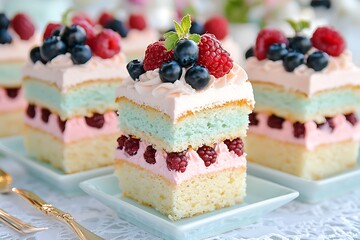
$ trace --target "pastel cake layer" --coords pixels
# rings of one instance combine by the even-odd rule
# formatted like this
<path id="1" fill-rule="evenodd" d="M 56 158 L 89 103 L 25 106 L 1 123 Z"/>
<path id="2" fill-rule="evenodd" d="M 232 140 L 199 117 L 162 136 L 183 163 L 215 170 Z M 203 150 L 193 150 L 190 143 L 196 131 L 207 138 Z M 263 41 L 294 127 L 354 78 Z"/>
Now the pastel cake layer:
<path id="1" fill-rule="evenodd" d="M 23 62 L 22 61 L 16 62 L 1 62 L 0 60 L 0 86 L 5 87 L 17 87 L 21 86 L 21 70 L 23 66 Z"/>

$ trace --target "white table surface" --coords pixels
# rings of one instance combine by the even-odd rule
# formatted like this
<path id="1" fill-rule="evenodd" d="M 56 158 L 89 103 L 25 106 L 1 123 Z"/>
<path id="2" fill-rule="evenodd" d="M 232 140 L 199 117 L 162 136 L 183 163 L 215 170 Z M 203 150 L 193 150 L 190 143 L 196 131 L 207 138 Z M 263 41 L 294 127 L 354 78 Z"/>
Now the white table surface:
<path id="1" fill-rule="evenodd" d="M 270 239 L 274 240 L 285 239 L 360 239 L 360 190 L 314 205 L 306 204 L 295 201 L 267 215 L 254 224 L 209 239 Z M 106 239 L 144 239 L 149 240 L 158 238 L 119 218 L 113 211 L 96 200 L 86 195 L 68 197 L 55 190 L 50 186 L 28 174 L 19 164 L 8 158 L 0 158 L 0 167 L 9 172 L 14 178 L 14 186 L 32 190 L 47 201 L 63 210 L 71 213 L 84 226 Z M 36 210 L 26 202 L 15 195 L 0 195 L 0 208 L 36 226 L 48 226 L 49 230 L 29 235 L 19 235 L 0 222 L 0 239 L 53 240 L 60 240 L 76 239 L 72 232 L 64 225 L 41 213 Z"/>

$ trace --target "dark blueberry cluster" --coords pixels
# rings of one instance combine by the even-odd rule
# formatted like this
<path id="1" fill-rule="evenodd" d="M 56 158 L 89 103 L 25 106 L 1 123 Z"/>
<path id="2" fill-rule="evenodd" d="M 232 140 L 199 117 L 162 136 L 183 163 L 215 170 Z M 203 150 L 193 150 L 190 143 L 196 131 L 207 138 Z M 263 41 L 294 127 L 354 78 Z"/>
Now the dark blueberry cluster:
<path id="1" fill-rule="evenodd" d="M 74 24 L 70 26 L 60 27 L 52 32 L 51 36 L 45 39 L 42 46 L 33 48 L 30 53 L 30 57 L 33 63 L 40 61 L 45 64 L 53 59 L 59 55 L 67 53 L 67 52 L 71 54 L 71 59 L 73 63 L 77 65 L 86 63 L 92 56 L 92 52 L 90 48 L 86 43 L 86 33 L 84 29 L 78 25 Z"/>
<path id="2" fill-rule="evenodd" d="M 12 38 L 10 34 L 9 33 L 8 29 L 10 24 L 10 21 L 4 13 L 0 13 L 0 44 L 10 44 L 12 42 Z"/>
<path id="3" fill-rule="evenodd" d="M 124 38 L 127 37 L 128 31 L 128 29 L 125 24 L 121 21 L 117 19 L 113 19 L 105 23 L 103 27 L 109 29 L 110 29 L 118 33 L 119 33 L 120 36 Z"/>

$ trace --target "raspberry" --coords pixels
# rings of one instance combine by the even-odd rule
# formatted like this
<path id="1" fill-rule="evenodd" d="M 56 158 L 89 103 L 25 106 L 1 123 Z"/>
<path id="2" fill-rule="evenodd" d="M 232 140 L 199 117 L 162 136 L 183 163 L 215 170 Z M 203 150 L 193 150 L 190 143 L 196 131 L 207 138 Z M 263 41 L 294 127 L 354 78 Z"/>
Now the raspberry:
<path id="1" fill-rule="evenodd" d="M 29 104 L 26 111 L 27 116 L 31 118 L 35 118 L 36 113 L 35 109 L 35 105 L 31 104 Z"/>
<path id="2" fill-rule="evenodd" d="M 58 120 L 58 124 L 61 131 L 62 132 L 64 132 L 66 127 L 66 119 L 65 121 L 61 120 L 61 119 L 58 115 L 58 119 L 56 120 Z"/>
<path id="3" fill-rule="evenodd" d="M 15 99 L 17 97 L 20 90 L 20 88 L 6 88 L 5 91 L 6 89 L 6 93 L 9 98 Z"/>
<path id="4" fill-rule="evenodd" d="M 328 27 L 320 27 L 316 29 L 316 30 L 313 34 L 311 41 L 314 47 L 332 56 L 338 56 L 345 50 L 346 46 L 345 40 L 343 38 L 338 32 Z"/>
<path id="5" fill-rule="evenodd" d="M 45 40 L 45 39 L 50 37 L 51 35 L 52 37 L 53 32 L 56 30 L 60 28 L 62 28 L 63 25 L 59 23 L 49 23 L 46 27 L 44 32 L 43 35 L 43 40 Z"/>
<path id="6" fill-rule="evenodd" d="M 121 150 L 123 149 L 125 144 L 126 140 L 129 140 L 127 139 L 129 138 L 124 135 L 120 136 L 117 140 L 118 146 L 117 148 Z"/>
<path id="7" fill-rule="evenodd" d="M 132 156 L 136 155 L 138 150 L 139 150 L 140 144 L 140 140 L 135 138 L 130 137 L 130 138 L 125 141 L 124 146 L 125 152 Z"/>
<path id="8" fill-rule="evenodd" d="M 282 129 L 282 125 L 284 121 L 284 118 L 279 117 L 273 114 L 268 118 L 267 123 L 270 128 L 281 129 Z"/>
<path id="9" fill-rule="evenodd" d="M 11 26 L 14 30 L 19 36 L 22 40 L 28 40 L 34 35 L 35 31 L 35 27 L 32 21 L 29 16 L 23 13 L 20 13 L 14 16 L 14 17 L 11 21 Z"/>
<path id="10" fill-rule="evenodd" d="M 86 34 L 86 38 L 87 44 L 93 39 L 96 37 L 96 33 L 94 27 L 87 22 L 88 21 L 82 20 L 80 20 L 74 23 L 75 24 L 80 26 L 85 30 Z"/>
<path id="11" fill-rule="evenodd" d="M 150 164 L 155 164 L 156 162 L 155 156 L 156 152 L 156 150 L 151 146 L 153 145 L 148 145 L 144 153 L 144 157 L 146 162 Z"/>
<path id="12" fill-rule="evenodd" d="M 49 121 L 49 117 L 51 114 L 51 113 L 48 109 L 44 108 L 41 108 L 41 118 L 43 122 L 47 123 Z"/>
<path id="13" fill-rule="evenodd" d="M 115 55 L 120 52 L 120 35 L 112 30 L 108 29 L 103 29 L 102 32 L 97 35 L 91 43 L 90 46 L 94 54 L 104 59 L 113 57 Z"/>
<path id="14" fill-rule="evenodd" d="M 207 167 L 216 162 L 217 157 L 217 153 L 216 153 L 215 149 L 209 146 L 205 146 L 205 145 L 201 147 L 197 150 L 197 152 L 200 157 L 204 162 L 205 166 Z"/>
<path id="15" fill-rule="evenodd" d="M 174 170 L 178 172 L 182 172 L 182 173 L 186 171 L 186 168 L 188 164 L 188 161 L 186 155 L 186 151 L 182 151 L 184 152 L 172 152 L 167 154 L 166 161 L 169 171 Z"/>
<path id="16" fill-rule="evenodd" d="M 326 117 L 326 121 L 322 123 L 316 123 L 317 127 L 317 128 L 321 129 L 325 129 L 327 128 L 332 132 L 335 128 L 336 127 L 334 122 L 332 118 L 330 117 Z"/>
<path id="17" fill-rule="evenodd" d="M 225 17 L 220 16 L 216 16 L 211 18 L 206 21 L 204 26 L 205 30 L 205 32 L 215 35 L 216 38 L 220 40 L 223 40 L 228 34 L 228 22 Z"/>
<path id="18" fill-rule="evenodd" d="M 243 141 L 239 138 L 237 138 L 233 140 L 232 141 L 228 139 L 223 142 L 228 146 L 229 151 L 232 151 L 239 156 L 239 157 L 243 155 L 243 145 L 244 147 Z"/>
<path id="19" fill-rule="evenodd" d="M 326 117 L 326 120 L 328 125 L 331 129 L 332 132 L 334 130 L 336 126 L 334 121 L 332 117 Z"/>
<path id="20" fill-rule="evenodd" d="M 354 126 L 357 122 L 358 121 L 356 115 L 354 113 L 351 113 L 343 115 L 345 116 L 346 120 Z"/>
<path id="21" fill-rule="evenodd" d="M 296 122 L 293 125 L 293 134 L 295 138 L 304 138 L 306 133 L 306 131 L 304 123 Z"/>
<path id="22" fill-rule="evenodd" d="M 80 21 L 85 21 L 92 26 L 94 26 L 97 24 L 95 23 L 91 20 L 89 16 L 88 17 L 85 13 L 81 13 L 79 14 L 78 14 L 72 17 L 72 20 L 71 18 L 72 23 L 76 23 Z"/>
<path id="23" fill-rule="evenodd" d="M 132 29 L 142 30 L 146 29 L 147 25 L 146 20 L 143 15 L 133 14 L 129 16 L 129 27 Z"/>
<path id="24" fill-rule="evenodd" d="M 164 62 L 168 62 L 172 60 L 173 60 L 173 51 L 167 51 L 164 45 L 164 41 L 157 41 L 157 42 L 150 44 L 147 48 L 145 52 L 145 56 L 143 62 L 143 66 L 145 71 L 153 70 L 160 67 Z"/>
<path id="25" fill-rule="evenodd" d="M 288 41 L 284 33 L 278 30 L 274 29 L 264 29 L 259 32 L 257 37 L 254 52 L 255 50 L 255 56 L 256 56 L 258 60 L 262 60 L 266 59 L 268 50 L 271 45 L 277 43 L 283 43 L 288 44 Z"/>
<path id="26" fill-rule="evenodd" d="M 101 26 L 105 26 L 108 22 L 112 21 L 114 18 L 112 14 L 108 12 L 103 12 L 100 16 L 98 20 L 98 22 Z"/>
<path id="27" fill-rule="evenodd" d="M 199 55 L 198 59 L 197 64 L 201 65 L 207 68 L 210 74 L 218 78 L 219 78 L 230 72 L 233 66 L 233 61 L 230 57 L 230 55 L 227 51 L 223 49 L 220 42 L 216 39 L 214 35 L 210 34 L 205 34 L 201 36 L 201 40 L 198 45 L 199 49 Z"/>
<path id="28" fill-rule="evenodd" d="M 252 112 L 249 116 L 249 125 L 252 126 L 257 126 L 259 124 L 259 120 L 256 118 L 257 114 L 258 113 Z"/>
<path id="29" fill-rule="evenodd" d="M 92 117 L 85 117 L 85 121 L 87 125 L 94 128 L 98 128 L 98 129 L 102 128 L 105 122 L 105 119 L 103 115 L 98 113 L 94 113 Z"/>

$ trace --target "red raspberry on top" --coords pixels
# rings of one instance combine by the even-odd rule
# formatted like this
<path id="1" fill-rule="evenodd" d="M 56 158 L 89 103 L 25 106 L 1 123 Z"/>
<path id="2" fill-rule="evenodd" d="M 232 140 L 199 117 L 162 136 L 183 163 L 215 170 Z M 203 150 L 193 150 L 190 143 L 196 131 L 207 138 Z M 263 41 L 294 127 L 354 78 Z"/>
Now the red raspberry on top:
<path id="1" fill-rule="evenodd" d="M 112 30 L 108 29 L 103 29 L 94 39 L 91 43 L 90 46 L 94 54 L 104 59 L 113 57 L 115 55 L 120 52 L 120 35 Z"/>
<path id="2" fill-rule="evenodd" d="M 225 17 L 220 16 L 216 16 L 209 19 L 205 22 L 204 28 L 206 33 L 209 33 L 215 35 L 215 36 L 218 40 L 222 40 L 227 36 L 229 31 L 228 28 L 228 22 Z"/>
<path id="3" fill-rule="evenodd" d="M 139 14 L 131 14 L 129 18 L 129 27 L 132 29 L 142 30 L 146 29 L 147 25 L 147 24 L 146 20 L 144 16 Z"/>
<path id="4" fill-rule="evenodd" d="M 254 52 L 255 50 L 255 56 L 256 56 L 258 60 L 262 60 L 266 59 L 267 53 L 269 48 L 272 44 L 279 43 L 283 43 L 288 44 L 288 41 L 284 33 L 278 30 L 274 29 L 262 29 L 258 34 L 256 41 L 255 47 Z"/>
<path id="5" fill-rule="evenodd" d="M 167 166 L 170 171 L 173 170 L 180 172 L 185 172 L 188 164 L 188 161 L 186 155 L 186 151 L 182 151 L 184 152 L 172 152 L 167 154 L 166 160 Z"/>
<path id="6" fill-rule="evenodd" d="M 112 14 L 108 12 L 103 12 L 100 16 L 98 20 L 98 22 L 101 26 L 105 26 L 108 22 L 112 21 L 114 18 Z"/>
<path id="7" fill-rule="evenodd" d="M 53 33 L 56 30 L 62 27 L 63 25 L 59 23 L 49 23 L 46 27 L 44 32 L 43 35 L 43 40 L 45 40 L 45 39 L 50 37 Z"/>
<path id="8" fill-rule="evenodd" d="M 80 13 L 76 14 L 76 15 L 72 17 L 71 21 L 73 22 L 71 23 L 75 23 L 83 20 L 87 22 L 92 26 L 95 26 L 96 25 L 94 21 L 90 20 L 92 19 L 84 13 Z"/>
<path id="9" fill-rule="evenodd" d="M 150 44 L 147 48 L 145 52 L 145 56 L 143 62 L 143 66 L 145 71 L 153 70 L 160 67 L 162 63 L 167 62 L 173 60 L 173 51 L 167 51 L 164 45 L 164 41 L 157 41 L 157 42 Z"/>
<path id="10" fill-rule="evenodd" d="M 199 49 L 199 55 L 198 59 L 197 64 L 206 67 L 211 75 L 216 76 L 214 77 L 219 78 L 230 72 L 233 66 L 233 61 L 230 57 L 230 55 L 227 51 L 223 49 L 220 42 L 216 39 L 214 35 L 210 34 L 204 34 L 201 36 L 201 40 L 198 45 Z"/>
<path id="11" fill-rule="evenodd" d="M 327 27 L 320 27 L 316 29 L 316 30 L 313 34 L 311 41 L 314 47 L 332 56 L 338 57 L 336 56 L 338 56 L 345 50 L 346 46 L 345 40 L 343 38 L 338 32 L 331 28 Z"/>
<path id="12" fill-rule="evenodd" d="M 11 26 L 14 30 L 19 36 L 22 40 L 28 40 L 34 35 L 35 31 L 35 27 L 30 17 L 27 15 L 23 13 L 19 13 L 18 15 L 17 13 L 11 21 Z"/>

